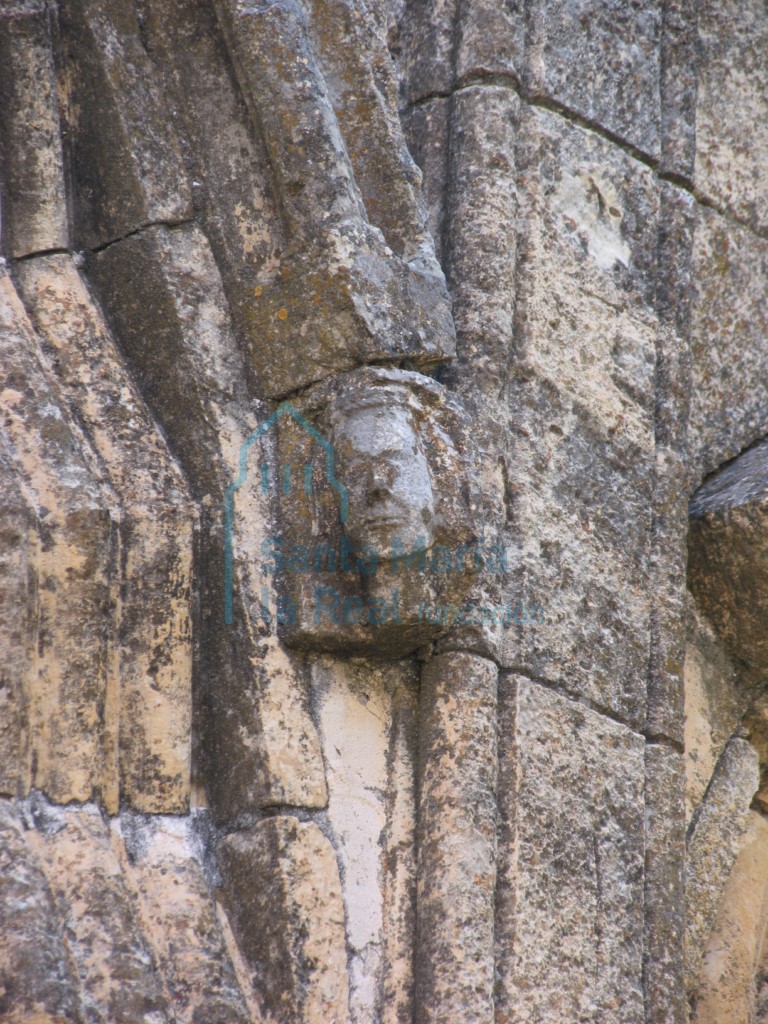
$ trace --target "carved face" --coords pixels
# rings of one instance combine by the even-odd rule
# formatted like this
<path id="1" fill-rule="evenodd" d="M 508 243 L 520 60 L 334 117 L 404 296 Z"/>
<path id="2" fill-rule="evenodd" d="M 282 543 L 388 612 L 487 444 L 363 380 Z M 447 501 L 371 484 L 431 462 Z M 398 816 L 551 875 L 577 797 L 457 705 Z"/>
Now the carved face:
<path id="1" fill-rule="evenodd" d="M 434 503 L 429 467 L 407 407 L 394 404 L 385 406 L 366 406 L 351 410 L 334 425 L 333 442 L 338 476 L 349 491 L 349 511 L 346 532 L 353 547 L 372 547 L 382 561 L 388 560 L 399 550 L 414 551 L 429 548 L 433 541 Z"/>

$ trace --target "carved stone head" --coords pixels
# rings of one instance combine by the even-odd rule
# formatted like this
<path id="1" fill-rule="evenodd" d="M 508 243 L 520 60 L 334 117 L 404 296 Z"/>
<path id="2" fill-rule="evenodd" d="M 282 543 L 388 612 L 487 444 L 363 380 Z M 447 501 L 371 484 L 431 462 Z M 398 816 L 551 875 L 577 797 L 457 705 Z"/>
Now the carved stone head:
<path id="1" fill-rule="evenodd" d="M 330 470 L 334 484 L 346 498 L 345 515 L 339 515 L 339 494 L 330 487 L 281 495 L 280 518 L 285 550 L 298 554 L 286 560 L 280 582 L 287 610 L 280 632 L 287 643 L 305 648 L 401 656 L 446 632 L 445 624 L 427 619 L 424 609 L 456 604 L 471 586 L 474 563 L 468 553 L 474 539 L 466 417 L 456 398 L 430 377 L 403 370 L 368 367 L 326 381 L 305 393 L 295 405 L 328 444 L 325 453 L 315 444 L 314 480 Z M 279 444 L 283 464 L 307 461 L 312 439 L 292 423 L 286 425 Z"/>
<path id="2" fill-rule="evenodd" d="M 400 550 L 421 551 L 432 548 L 435 525 L 435 502 L 430 469 L 420 436 L 419 425 L 408 388 L 399 383 L 388 386 L 372 387 L 367 390 L 353 389 L 343 393 L 332 403 L 328 418 L 331 426 L 330 439 L 334 449 L 337 474 L 348 490 L 349 513 L 344 529 L 353 547 L 374 549 L 382 562 L 389 562 Z"/>

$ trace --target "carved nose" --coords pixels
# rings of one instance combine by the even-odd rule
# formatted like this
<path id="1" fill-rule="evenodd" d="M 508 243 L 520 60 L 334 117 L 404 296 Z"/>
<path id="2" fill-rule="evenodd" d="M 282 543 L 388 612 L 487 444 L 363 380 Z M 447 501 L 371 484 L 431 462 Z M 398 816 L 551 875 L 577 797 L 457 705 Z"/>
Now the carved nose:
<path id="1" fill-rule="evenodd" d="M 389 476 L 383 468 L 378 467 L 374 467 L 370 470 L 369 477 L 369 497 L 376 500 L 380 500 L 389 496 L 391 492 L 389 481 Z"/>

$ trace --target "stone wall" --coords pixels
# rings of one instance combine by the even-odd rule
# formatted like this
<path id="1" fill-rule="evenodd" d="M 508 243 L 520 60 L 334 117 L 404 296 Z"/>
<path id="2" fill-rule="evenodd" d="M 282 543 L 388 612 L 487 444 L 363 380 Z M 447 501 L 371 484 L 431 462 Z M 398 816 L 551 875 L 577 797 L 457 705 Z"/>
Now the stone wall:
<path id="1" fill-rule="evenodd" d="M 0 4 L 0 665 L 0 1019 L 10 1024 L 268 1022 L 272 1024 L 743 1024 L 768 1020 L 768 738 L 766 594 L 768 194 L 768 12 L 763 2 L 478 0 L 3 0 Z M 397 547 L 363 556 L 385 523 L 409 539 L 399 574 Z"/>

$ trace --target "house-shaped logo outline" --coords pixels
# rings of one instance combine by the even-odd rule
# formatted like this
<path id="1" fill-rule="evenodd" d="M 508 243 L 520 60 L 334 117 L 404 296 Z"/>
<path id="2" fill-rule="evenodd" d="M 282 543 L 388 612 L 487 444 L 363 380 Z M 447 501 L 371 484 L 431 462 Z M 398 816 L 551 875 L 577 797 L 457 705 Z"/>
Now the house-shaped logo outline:
<path id="1" fill-rule="evenodd" d="M 316 441 L 322 446 L 325 452 L 325 472 L 326 480 L 339 494 L 339 517 L 342 524 L 346 523 L 348 515 L 348 493 L 346 487 L 336 478 L 334 452 L 331 442 L 320 433 L 291 403 L 286 401 L 241 444 L 239 456 L 239 472 L 232 484 L 226 489 L 224 497 L 224 536 L 225 572 L 224 587 L 225 625 L 231 625 L 233 618 L 233 531 L 234 497 L 236 493 L 246 480 L 248 475 L 247 460 L 251 447 L 267 433 L 281 418 L 288 415 Z"/>

